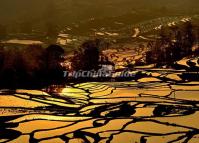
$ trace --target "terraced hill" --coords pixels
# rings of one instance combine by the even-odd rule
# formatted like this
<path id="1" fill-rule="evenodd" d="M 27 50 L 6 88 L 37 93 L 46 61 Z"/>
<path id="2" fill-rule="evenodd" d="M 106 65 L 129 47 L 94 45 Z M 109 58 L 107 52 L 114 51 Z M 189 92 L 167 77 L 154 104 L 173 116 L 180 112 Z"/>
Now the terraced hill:
<path id="1" fill-rule="evenodd" d="M 10 143 L 14 142 L 39 143 L 62 143 L 66 142 L 71 143 L 97 143 L 95 142 L 104 143 L 108 142 L 113 143 L 130 143 L 134 142 L 147 143 L 152 143 L 156 142 L 165 143 L 171 143 L 186 142 L 197 143 L 199 136 L 199 127 L 198 123 L 199 111 L 199 83 L 193 81 L 185 82 L 180 78 L 181 70 L 171 70 L 165 74 L 165 69 L 158 69 L 151 71 L 144 71 L 148 76 L 138 79 L 138 81 L 120 82 L 98 82 L 74 84 L 70 84 L 61 88 L 55 87 L 51 93 L 47 92 L 49 90 L 20 90 L 12 91 L 0 90 L 0 116 L 1 130 L 0 141 Z M 179 61 L 179 64 L 183 64 L 185 61 Z"/>

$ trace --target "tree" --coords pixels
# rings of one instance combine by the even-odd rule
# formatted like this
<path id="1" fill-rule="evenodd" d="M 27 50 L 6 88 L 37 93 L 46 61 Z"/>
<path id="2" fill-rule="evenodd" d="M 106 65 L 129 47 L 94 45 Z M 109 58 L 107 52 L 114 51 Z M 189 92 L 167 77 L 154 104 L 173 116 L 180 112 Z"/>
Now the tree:
<path id="1" fill-rule="evenodd" d="M 16 67 L 15 63 L 18 59 L 19 56 L 18 51 L 16 48 L 11 49 L 13 50 L 8 49 L 4 49 L 3 54 L 2 52 L 3 57 L 1 70 L 0 73 L 0 87 L 3 88 L 7 88 L 14 89 L 16 86 L 16 82 L 17 78 L 16 73 Z"/>
<path id="2" fill-rule="evenodd" d="M 81 45 L 81 46 L 79 50 L 74 52 L 74 56 L 72 60 L 72 66 L 74 70 L 94 70 L 98 69 L 99 60 L 100 54 L 99 50 L 100 48 L 99 41 L 97 40 L 89 40 L 85 42 Z"/>
<path id="3" fill-rule="evenodd" d="M 64 52 L 63 48 L 57 45 L 50 45 L 50 46 L 46 48 L 45 53 L 46 69 L 47 80 L 50 82 L 56 82 L 54 83 L 61 82 L 63 78 L 63 69 L 60 63 L 61 63 L 63 59 L 61 57 L 64 53 Z"/>
<path id="4" fill-rule="evenodd" d="M 2 68 L 5 56 L 4 52 L 5 54 L 5 50 L 3 45 L 2 45 L 0 45 L 0 71 L 1 69 Z"/>
<path id="5" fill-rule="evenodd" d="M 61 46 L 57 45 L 51 45 L 47 47 L 45 51 L 46 52 L 47 64 L 48 69 L 51 69 L 56 67 L 59 62 L 61 62 L 62 59 L 61 56 L 62 55 L 64 54 L 64 50 Z"/>
<path id="6" fill-rule="evenodd" d="M 23 48 L 19 50 L 20 55 L 17 61 L 17 70 L 18 77 L 23 80 L 21 83 L 21 84 L 25 84 L 33 87 L 36 86 L 41 86 L 44 84 L 43 81 L 45 68 L 45 64 L 43 56 L 44 56 L 44 48 L 40 45 L 30 45 L 27 47 Z"/>
<path id="7" fill-rule="evenodd" d="M 184 31 L 183 29 L 184 35 L 184 37 L 183 42 L 184 40 L 183 46 L 183 50 L 185 54 L 186 55 L 187 55 L 191 54 L 193 45 L 195 40 L 195 38 L 193 32 L 193 26 L 191 22 L 186 22 L 184 26 Z"/>

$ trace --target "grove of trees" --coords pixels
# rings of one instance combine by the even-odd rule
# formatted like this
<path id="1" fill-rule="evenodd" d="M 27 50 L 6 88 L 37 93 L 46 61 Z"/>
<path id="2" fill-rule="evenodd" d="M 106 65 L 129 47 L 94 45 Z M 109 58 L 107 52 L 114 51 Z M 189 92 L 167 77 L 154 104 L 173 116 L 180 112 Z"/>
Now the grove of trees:
<path id="1" fill-rule="evenodd" d="M 74 56 L 72 60 L 71 59 L 72 64 L 72 68 L 77 71 L 80 70 L 87 70 L 87 71 L 91 70 L 95 70 L 99 68 L 98 66 L 99 66 L 100 51 L 102 44 L 101 46 L 101 41 L 97 39 L 98 40 L 90 40 L 86 41 L 81 45 L 79 49 L 74 52 Z"/>
<path id="2" fill-rule="evenodd" d="M 61 59 L 61 55 L 64 54 L 64 51 L 60 46 L 56 45 L 50 45 L 49 47 L 45 48 L 39 45 L 31 45 L 27 47 L 7 47 L 1 46 L 0 49 L 0 88 L 12 88 L 10 89 L 19 88 L 39 88 L 52 84 L 57 84 L 61 82 L 62 82 L 63 72 L 61 65 L 59 64 Z"/>
<path id="3" fill-rule="evenodd" d="M 168 65 L 186 56 L 188 56 L 192 54 L 192 50 L 195 40 L 195 36 L 192 23 L 190 22 L 186 22 L 185 24 L 180 26 L 180 27 L 175 26 L 170 28 L 165 28 L 163 27 L 160 32 L 159 36 L 156 40 L 149 43 L 148 46 L 150 49 L 151 50 L 146 53 L 146 61 L 148 64 L 152 63 L 156 63 L 159 65 Z"/>

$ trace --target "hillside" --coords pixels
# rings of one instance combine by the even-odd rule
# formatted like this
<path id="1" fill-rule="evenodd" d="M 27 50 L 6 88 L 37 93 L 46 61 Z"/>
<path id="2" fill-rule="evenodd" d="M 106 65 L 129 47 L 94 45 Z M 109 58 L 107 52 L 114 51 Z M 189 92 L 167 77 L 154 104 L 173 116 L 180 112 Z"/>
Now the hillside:
<path id="1" fill-rule="evenodd" d="M 48 38 L 49 37 L 53 37 L 53 43 L 55 42 L 59 33 L 65 34 L 69 34 L 69 41 L 73 40 L 78 41 L 77 44 L 81 43 L 86 39 L 95 35 L 105 33 L 102 37 L 104 38 L 111 37 L 115 39 L 121 39 L 132 36 L 133 32 L 132 27 L 138 24 L 146 25 L 149 22 L 154 19 L 169 17 L 174 18 L 172 17 L 190 16 L 197 15 L 199 11 L 197 7 L 198 1 L 194 0 L 113 0 L 86 0 L 82 1 L 78 0 L 30 0 L 0 0 L 0 35 L 4 33 L 8 34 L 2 38 L 6 39 L 18 39 L 39 40 L 46 43 Z M 152 24 L 154 28 L 159 25 Z M 120 35 L 115 37 L 114 35 Z"/>
<path id="2" fill-rule="evenodd" d="M 82 1 L 78 0 L 30 0 L 0 0 L 0 13 L 1 23 L 7 23 L 29 21 L 35 23 L 43 22 L 48 21 L 51 17 L 55 23 L 59 23 L 59 25 L 65 24 L 69 24 L 94 17 L 94 18 L 115 17 L 123 15 L 127 13 L 141 11 L 152 11 L 155 15 L 158 10 L 163 12 L 164 14 L 168 14 L 173 11 L 175 14 L 186 13 L 198 13 L 197 5 L 198 1 L 194 0 L 173 0 L 175 1 L 169 0 L 132 0 L 104 0 L 102 1 L 98 0 L 92 1 L 94 0 L 86 0 Z M 52 14 L 49 18 L 48 14 Z"/>

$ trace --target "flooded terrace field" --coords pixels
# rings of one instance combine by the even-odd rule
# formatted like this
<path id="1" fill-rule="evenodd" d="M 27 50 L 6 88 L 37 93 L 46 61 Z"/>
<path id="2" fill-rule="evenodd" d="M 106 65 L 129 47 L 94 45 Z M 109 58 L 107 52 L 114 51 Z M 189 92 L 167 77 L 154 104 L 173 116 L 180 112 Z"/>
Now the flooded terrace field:
<path id="1" fill-rule="evenodd" d="M 1 130 L 0 141 L 12 143 L 26 142 L 35 143 L 62 143 L 66 142 L 73 143 L 104 143 L 108 142 L 115 143 L 123 143 L 124 140 L 127 143 L 172 143 L 183 143 L 181 142 L 197 143 L 199 136 L 199 126 L 198 122 L 199 114 L 199 82 L 184 82 L 180 81 L 180 76 L 177 82 L 177 75 L 167 75 L 167 80 L 162 80 L 164 75 L 160 75 L 153 73 L 153 76 L 140 78 L 136 81 L 124 82 L 95 82 L 76 84 L 69 84 L 63 88 L 54 88 L 55 92 L 50 94 L 42 90 L 24 90 L 20 89 L 13 91 L 1 90 L 0 101 L 0 109 L 1 115 L 0 119 L 1 125 Z M 176 81 L 168 79 L 175 77 Z"/>

